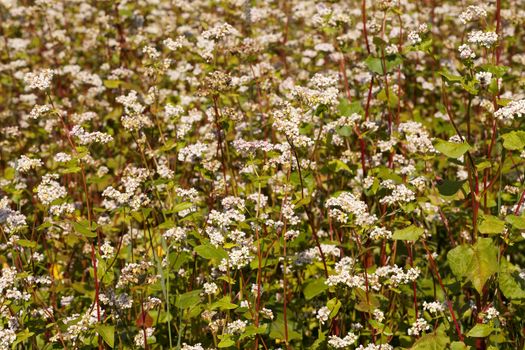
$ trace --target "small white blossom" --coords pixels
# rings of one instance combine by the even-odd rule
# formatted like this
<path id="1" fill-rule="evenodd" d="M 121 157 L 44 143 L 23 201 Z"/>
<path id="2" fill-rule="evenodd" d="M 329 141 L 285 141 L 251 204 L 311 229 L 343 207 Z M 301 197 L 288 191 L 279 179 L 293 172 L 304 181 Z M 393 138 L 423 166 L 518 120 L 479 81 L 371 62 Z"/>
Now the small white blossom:
<path id="1" fill-rule="evenodd" d="M 53 77 L 55 72 L 50 69 L 43 69 L 39 71 L 26 73 L 24 77 L 24 81 L 29 89 L 47 90 L 51 85 L 51 81 Z"/>
<path id="2" fill-rule="evenodd" d="M 425 319 L 421 318 L 418 318 L 407 331 L 408 335 L 414 336 L 418 336 L 425 332 L 425 331 L 430 329 L 430 327 Z"/>

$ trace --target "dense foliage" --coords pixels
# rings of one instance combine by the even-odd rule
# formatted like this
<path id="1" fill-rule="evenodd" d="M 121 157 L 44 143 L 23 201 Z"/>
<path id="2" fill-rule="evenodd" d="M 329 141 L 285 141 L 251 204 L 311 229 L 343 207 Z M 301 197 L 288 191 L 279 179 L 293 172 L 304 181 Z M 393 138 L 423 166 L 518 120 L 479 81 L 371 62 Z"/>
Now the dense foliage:
<path id="1" fill-rule="evenodd" d="M 478 4 L 467 1 L 343 0 L 164 0 L 112 1 L 0 0 L 0 350 L 7 349 L 323 349 L 523 349 L 525 340 L 525 256 L 522 249 L 525 235 L 525 126 L 525 2 L 521 0 L 491 0 Z"/>

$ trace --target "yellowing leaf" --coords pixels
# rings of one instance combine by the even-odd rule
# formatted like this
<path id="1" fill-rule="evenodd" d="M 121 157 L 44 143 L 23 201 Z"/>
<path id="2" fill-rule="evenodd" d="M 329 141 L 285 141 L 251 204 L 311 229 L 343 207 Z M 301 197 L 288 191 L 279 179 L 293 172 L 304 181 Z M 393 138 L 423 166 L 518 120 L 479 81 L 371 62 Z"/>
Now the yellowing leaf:
<path id="1" fill-rule="evenodd" d="M 50 273 L 50 275 L 52 275 L 55 280 L 59 280 L 63 279 L 63 275 L 62 268 L 60 265 L 56 264 L 52 264 L 49 269 Z"/>

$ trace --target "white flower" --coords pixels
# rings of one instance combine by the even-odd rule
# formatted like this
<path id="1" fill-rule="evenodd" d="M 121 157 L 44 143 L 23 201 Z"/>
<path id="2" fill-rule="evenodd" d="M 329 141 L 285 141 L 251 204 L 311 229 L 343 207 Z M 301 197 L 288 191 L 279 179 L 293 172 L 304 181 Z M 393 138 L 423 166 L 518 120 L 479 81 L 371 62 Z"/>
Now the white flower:
<path id="1" fill-rule="evenodd" d="M 11 209 L 6 207 L 2 209 L 0 206 L 0 223 L 3 223 L 3 228 L 7 234 L 12 234 L 16 233 L 28 225 L 26 221 L 26 216 L 17 211 Z"/>
<path id="2" fill-rule="evenodd" d="M 164 40 L 163 43 L 169 50 L 174 51 L 185 46 L 189 44 L 188 40 L 183 36 L 179 36 L 174 40 L 170 38 Z"/>
<path id="3" fill-rule="evenodd" d="M 114 248 L 109 241 L 105 241 L 103 245 L 100 248 L 102 252 L 102 258 L 104 259 L 108 259 L 112 257 L 114 253 L 115 249 Z"/>
<path id="4" fill-rule="evenodd" d="M 385 51 L 387 55 L 392 55 L 397 54 L 399 50 L 397 45 L 393 44 L 389 44 L 391 45 L 386 46 Z"/>
<path id="5" fill-rule="evenodd" d="M 490 84 L 492 77 L 492 73 L 488 72 L 481 71 L 481 72 L 476 73 L 475 78 L 479 81 L 481 86 L 484 87 L 488 86 Z"/>
<path id="6" fill-rule="evenodd" d="M 157 167 L 157 173 L 158 173 L 160 177 L 164 178 L 169 179 L 173 178 L 174 174 L 174 171 L 169 168 L 169 164 L 166 158 L 162 157 L 158 162 Z"/>
<path id="7" fill-rule="evenodd" d="M 262 316 L 271 320 L 275 319 L 274 318 L 274 315 L 272 310 L 271 309 L 263 308 L 261 310 L 261 314 L 264 315 Z"/>
<path id="8" fill-rule="evenodd" d="M 489 307 L 484 313 L 484 322 L 487 322 L 498 317 L 500 313 L 499 312 L 498 310 L 493 307 Z"/>
<path id="9" fill-rule="evenodd" d="M 147 261 L 142 261 L 139 263 L 128 263 L 125 267 L 121 269 L 121 274 L 118 282 L 116 286 L 118 288 L 127 287 L 125 286 L 137 284 L 139 282 L 139 278 L 145 275 L 147 271 L 153 264 Z"/>
<path id="10" fill-rule="evenodd" d="M 21 173 L 25 173 L 31 169 L 35 169 L 42 166 L 42 160 L 38 158 L 30 158 L 25 155 L 23 155 L 16 161 L 15 166 L 16 170 Z"/>
<path id="11" fill-rule="evenodd" d="M 219 289 L 216 283 L 210 282 L 212 283 L 204 283 L 203 287 L 204 291 L 205 294 L 212 295 L 216 294 L 219 290 Z"/>
<path id="12" fill-rule="evenodd" d="M 489 48 L 493 46 L 497 41 L 498 40 L 498 36 L 499 35 L 494 32 L 490 32 L 475 31 L 468 33 L 468 42 L 470 43 L 477 44 L 484 47 Z"/>
<path id="13" fill-rule="evenodd" d="M 46 104 L 47 105 L 35 105 L 31 111 L 29 115 L 29 118 L 32 119 L 36 119 L 40 117 L 51 110 L 51 106 Z"/>
<path id="14" fill-rule="evenodd" d="M 459 46 L 458 50 L 460 54 L 460 58 L 463 59 L 474 59 L 476 56 L 475 52 L 466 44 L 462 44 L 464 45 Z"/>
<path id="15" fill-rule="evenodd" d="M 408 41 L 413 45 L 415 45 L 421 42 L 422 40 L 418 32 L 416 31 L 411 31 L 408 35 Z"/>
<path id="16" fill-rule="evenodd" d="M 167 230 L 163 235 L 164 238 L 168 241 L 181 242 L 185 239 L 187 234 L 185 229 L 181 227 L 175 227 Z"/>
<path id="17" fill-rule="evenodd" d="M 387 344 L 375 344 L 371 343 L 366 346 L 361 345 L 355 350 L 392 350 L 394 349 L 391 345 Z"/>
<path id="18" fill-rule="evenodd" d="M 198 158 L 202 158 L 204 153 L 208 151 L 209 146 L 200 142 L 197 142 L 197 143 L 189 145 L 180 149 L 179 153 L 178 154 L 178 160 L 181 161 L 188 162 L 192 162 L 196 160 Z"/>
<path id="19" fill-rule="evenodd" d="M 51 204 L 55 200 L 67 196 L 67 190 L 57 182 L 58 176 L 57 174 L 48 174 L 43 177 L 41 184 L 37 188 L 37 195 L 40 200 L 43 204 L 47 205 Z"/>
<path id="20" fill-rule="evenodd" d="M 392 232 L 382 227 L 374 227 L 370 233 L 369 235 L 372 240 L 389 239 L 392 237 Z"/>
<path id="21" fill-rule="evenodd" d="M 329 209 L 329 215 L 342 223 L 348 223 L 351 217 L 357 226 L 368 226 L 373 224 L 378 218 L 374 215 L 369 213 L 366 203 L 356 198 L 356 196 L 349 192 L 343 192 L 337 197 L 332 197 L 327 200 L 326 205 Z"/>
<path id="22" fill-rule="evenodd" d="M 75 125 L 70 132 L 70 134 L 78 138 L 80 144 L 85 145 L 97 142 L 104 144 L 111 142 L 114 139 L 111 135 L 97 131 L 93 132 L 89 132 L 85 131 L 83 127 L 78 125 Z"/>
<path id="23" fill-rule="evenodd" d="M 430 329 L 430 327 L 425 319 L 421 318 L 418 318 L 412 325 L 412 327 L 408 329 L 407 333 L 410 335 L 414 336 L 418 336 L 423 333 L 425 331 Z"/>
<path id="24" fill-rule="evenodd" d="M 514 119 L 514 117 L 521 117 L 525 115 L 525 99 L 510 102 L 508 105 L 497 110 L 493 115 L 500 120 L 505 121 Z"/>
<path id="25" fill-rule="evenodd" d="M 145 331 L 142 329 L 139 330 L 137 334 L 134 338 L 134 342 L 137 347 L 145 347 L 145 343 L 147 342 L 147 338 L 151 337 L 153 334 L 155 329 L 153 328 L 146 328 Z M 146 335 L 146 340 L 144 339 L 145 337 Z"/>
<path id="26" fill-rule="evenodd" d="M 36 72 L 31 72 L 27 73 L 24 77 L 24 81 L 29 89 L 33 89 L 44 90 L 48 89 L 50 87 L 51 81 L 55 72 L 50 69 L 43 69 Z"/>
<path id="27" fill-rule="evenodd" d="M 483 7 L 479 6 L 468 6 L 467 9 L 460 14 L 459 19 L 463 24 L 465 24 L 471 21 L 487 17 L 487 13 L 485 9 Z"/>
<path id="28" fill-rule="evenodd" d="M 11 349 L 11 344 L 16 340 L 17 336 L 15 330 L 8 328 L 3 328 L 5 329 L 0 329 L 0 350 L 7 350 Z"/>
<path id="29" fill-rule="evenodd" d="M 228 334 L 238 334 L 243 333 L 248 323 L 248 321 L 236 320 L 232 322 L 231 322 L 227 325 L 226 332 Z"/>
<path id="30" fill-rule="evenodd" d="M 159 58 L 161 54 L 159 54 L 161 53 L 154 48 L 154 47 L 148 45 L 142 48 L 144 49 L 141 51 L 151 59 L 154 60 Z"/>
<path id="31" fill-rule="evenodd" d="M 404 184 L 400 184 L 395 187 L 390 195 L 383 197 L 380 201 L 381 204 L 388 204 L 390 205 L 398 203 L 404 203 L 409 202 L 415 200 L 415 195 L 413 191 L 407 188 Z"/>
<path id="32" fill-rule="evenodd" d="M 407 122 L 399 124 L 399 131 L 405 134 L 406 140 L 406 144 L 407 150 L 411 153 L 428 153 L 435 152 L 432 142 L 428 133 L 423 126 L 423 125 L 417 122 Z"/>
<path id="33" fill-rule="evenodd" d="M 427 311 L 432 314 L 437 314 L 444 311 L 444 305 L 441 303 L 436 301 L 427 303 L 429 302 L 424 301 L 423 304 L 423 309 Z"/>
<path id="34" fill-rule="evenodd" d="M 329 337 L 328 344 L 332 347 L 338 349 L 346 348 L 347 347 L 351 346 L 357 341 L 358 337 L 358 336 L 351 332 L 350 332 L 343 338 L 341 338 L 333 335 Z"/>
<path id="35" fill-rule="evenodd" d="M 71 296 L 65 296 L 61 297 L 60 302 L 61 305 L 64 306 L 69 306 L 74 299 L 75 298 L 72 294 Z"/>
<path id="36" fill-rule="evenodd" d="M 58 153 L 54 155 L 54 161 L 60 163 L 64 163 L 69 162 L 72 158 L 69 154 L 61 152 Z"/>
<path id="37" fill-rule="evenodd" d="M 181 350 L 205 350 L 204 347 L 202 347 L 201 343 L 198 343 L 192 346 L 185 343 L 183 343 Z"/>
<path id="38" fill-rule="evenodd" d="M 237 36 L 241 34 L 233 27 L 230 24 L 226 23 L 217 23 L 219 24 L 215 24 L 215 26 L 208 30 L 202 33 L 202 37 L 207 40 L 220 40 L 228 36 Z"/>
<path id="39" fill-rule="evenodd" d="M 384 319 L 384 314 L 380 309 L 376 309 L 373 311 L 373 315 L 374 319 L 378 321 L 378 322 L 382 322 Z"/>
<path id="40" fill-rule="evenodd" d="M 50 206 L 49 211 L 51 215 L 56 216 L 62 216 L 62 215 L 67 213 L 69 214 L 73 213 L 75 209 L 74 204 L 70 203 L 61 203 L 63 204 L 59 204 Z"/>
<path id="41" fill-rule="evenodd" d="M 327 321 L 328 321 L 331 311 L 330 310 L 328 307 L 324 306 L 325 307 L 321 307 L 317 312 L 317 319 L 321 322 L 319 323 L 323 324 Z"/>

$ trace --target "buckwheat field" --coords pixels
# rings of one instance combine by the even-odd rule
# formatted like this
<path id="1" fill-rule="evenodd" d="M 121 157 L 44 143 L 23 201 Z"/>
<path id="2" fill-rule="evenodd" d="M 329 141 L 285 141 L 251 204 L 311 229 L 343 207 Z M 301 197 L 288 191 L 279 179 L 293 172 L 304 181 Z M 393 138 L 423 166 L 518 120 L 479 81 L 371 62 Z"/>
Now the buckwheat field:
<path id="1" fill-rule="evenodd" d="M 525 0 L 322 0 L 0 0 L 0 349 L 173 349 L 180 350 L 235 349 L 271 350 L 328 349 L 387 350 L 472 350 L 525 349 Z"/>

